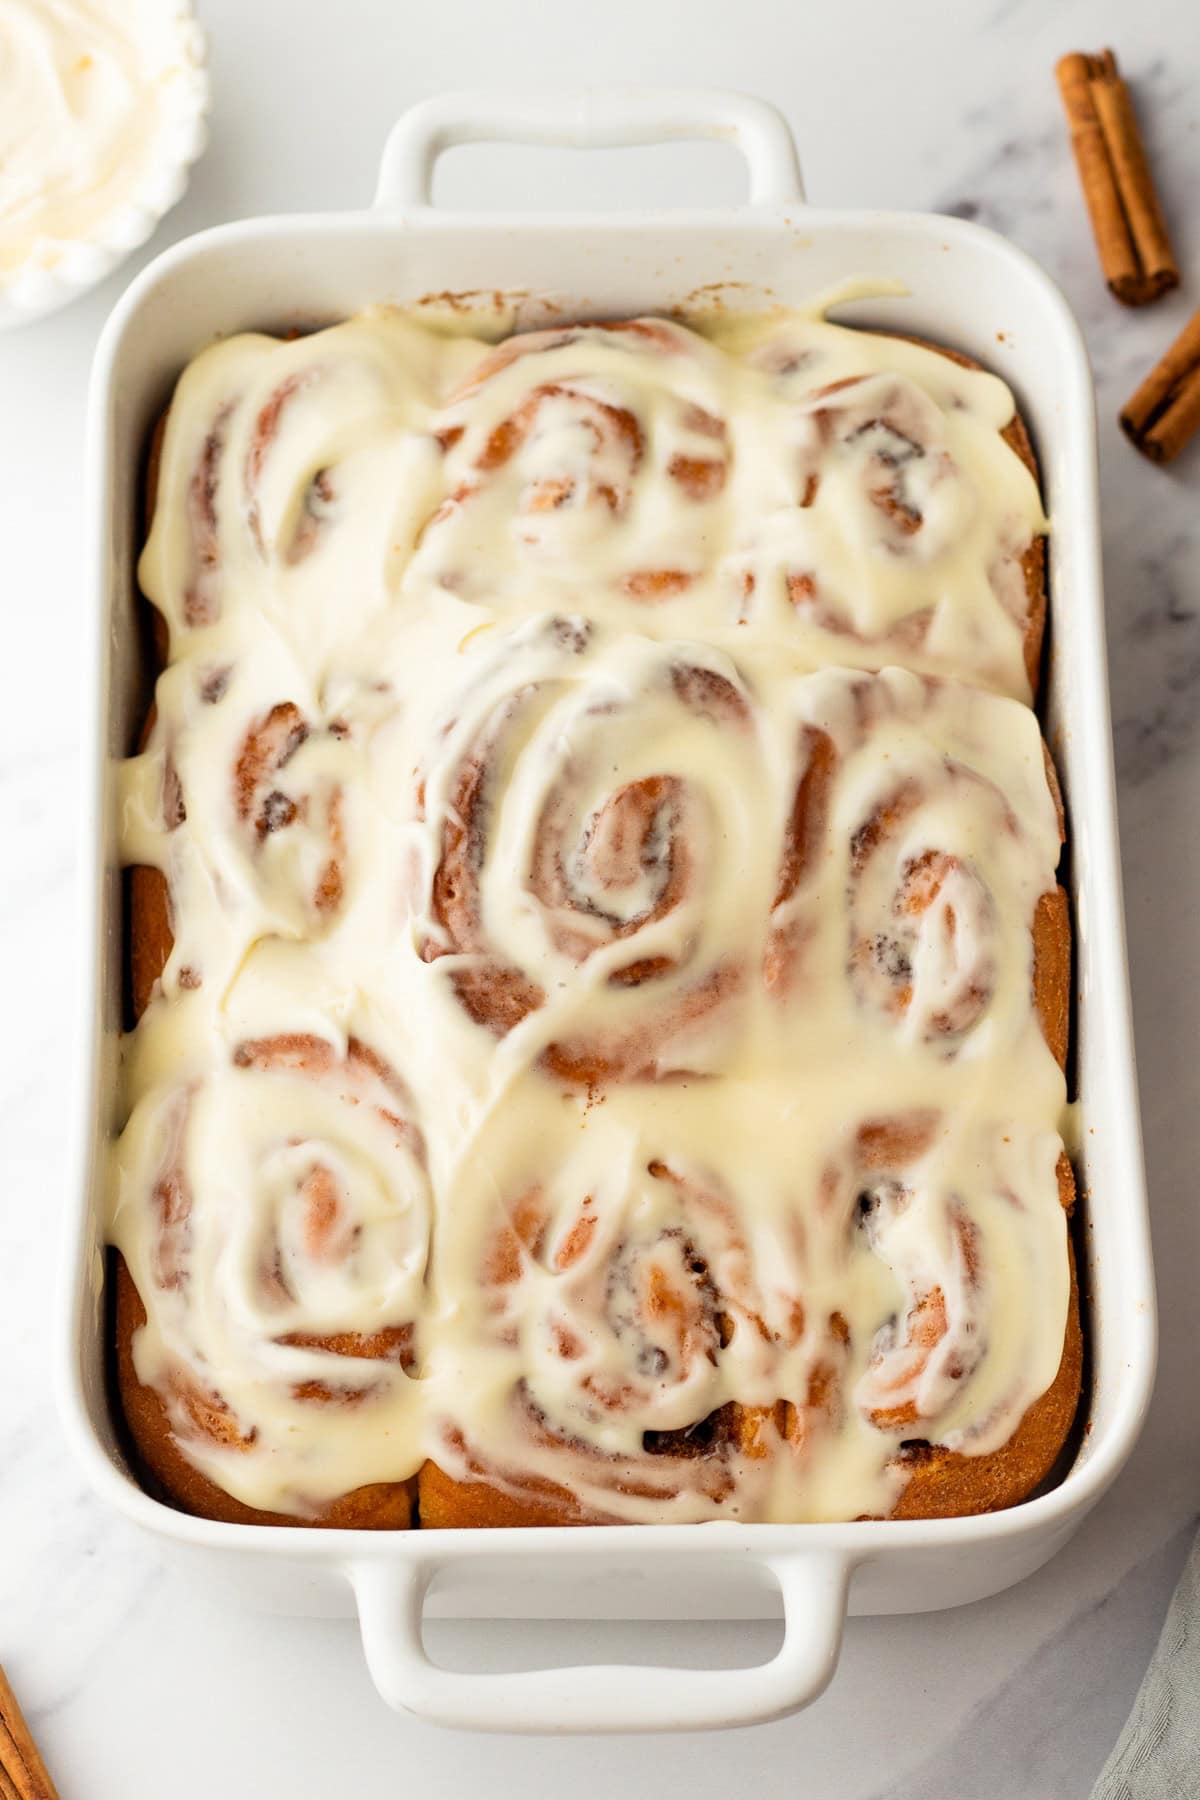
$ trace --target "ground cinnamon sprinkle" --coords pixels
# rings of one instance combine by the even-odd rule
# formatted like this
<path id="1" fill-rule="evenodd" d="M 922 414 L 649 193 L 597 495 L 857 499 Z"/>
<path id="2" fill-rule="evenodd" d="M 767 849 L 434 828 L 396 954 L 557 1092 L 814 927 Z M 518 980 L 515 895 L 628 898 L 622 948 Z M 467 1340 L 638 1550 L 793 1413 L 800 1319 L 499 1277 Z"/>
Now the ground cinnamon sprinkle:
<path id="1" fill-rule="evenodd" d="M 1061 58 L 1054 70 L 1071 131 L 1071 142 L 1107 285 L 1119 301 L 1132 306 L 1147 304 L 1179 285 L 1180 275 L 1154 185 L 1129 91 L 1120 76 L 1114 52 L 1108 48 L 1098 54 L 1072 53 Z"/>

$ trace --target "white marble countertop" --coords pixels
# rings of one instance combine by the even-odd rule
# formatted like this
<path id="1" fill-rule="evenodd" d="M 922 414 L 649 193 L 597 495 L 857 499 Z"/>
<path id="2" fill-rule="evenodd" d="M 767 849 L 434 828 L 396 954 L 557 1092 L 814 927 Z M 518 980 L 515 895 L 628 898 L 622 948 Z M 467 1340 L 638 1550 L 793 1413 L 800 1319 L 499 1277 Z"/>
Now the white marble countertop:
<path id="1" fill-rule="evenodd" d="M 98 330 L 129 272 L 55 319 L 0 339 L 0 544 L 10 695 L 0 715 L 0 936 L 7 1023 L 1 1042 L 5 1203 L 0 1218 L 0 1651 L 68 1800 L 187 1800 L 200 1795 L 460 1795 L 485 1772 L 490 1795 L 650 1793 L 667 1800 L 737 1791 L 838 1800 L 1074 1800 L 1087 1794 L 1131 1703 L 1200 1509 L 1200 1413 L 1196 1401 L 1195 1282 L 1200 1263 L 1198 1041 L 1200 1037 L 1200 831 L 1200 444 L 1169 472 L 1151 469 L 1118 436 L 1116 410 L 1200 298 L 1200 45 L 1192 0 L 1040 5 L 1040 0 L 780 7 L 771 0 L 612 0 L 603 8 L 467 1 L 416 9 L 378 0 L 202 0 L 216 91 L 212 146 L 184 203 L 152 245 L 236 215 L 357 204 L 369 196 L 386 127 L 410 101 L 446 85 L 622 79 L 720 83 L 763 93 L 782 107 L 796 129 L 811 195 L 823 203 L 945 209 L 980 218 L 1038 255 L 1065 288 L 1086 329 L 1099 386 L 1108 616 L 1137 1033 L 1162 1316 L 1161 1370 L 1153 1413 L 1133 1462 L 1069 1547 L 1040 1574 L 999 1598 L 952 1613 L 852 1622 L 835 1684 L 808 1714 L 753 1732 L 663 1741 L 477 1740 L 389 1714 L 370 1685 L 352 1626 L 230 1614 L 159 1563 L 155 1550 L 88 1493 L 62 1441 L 50 1401 L 51 1308 L 66 1187 L 64 1092 L 74 980 L 82 442 L 86 373 Z M 1058 53 L 1114 42 L 1136 87 L 1188 281 L 1183 296 L 1131 315 L 1109 299 L 1099 280 L 1050 71 Z M 624 202 L 737 196 L 737 168 L 720 150 L 676 149 L 591 163 L 515 151 L 459 153 L 444 184 L 452 199 Z M 525 1659 L 588 1651 L 598 1660 L 670 1650 L 696 1662 L 760 1660 L 773 1643 L 770 1626 L 443 1626 L 431 1628 L 435 1653 L 475 1665 Z"/>

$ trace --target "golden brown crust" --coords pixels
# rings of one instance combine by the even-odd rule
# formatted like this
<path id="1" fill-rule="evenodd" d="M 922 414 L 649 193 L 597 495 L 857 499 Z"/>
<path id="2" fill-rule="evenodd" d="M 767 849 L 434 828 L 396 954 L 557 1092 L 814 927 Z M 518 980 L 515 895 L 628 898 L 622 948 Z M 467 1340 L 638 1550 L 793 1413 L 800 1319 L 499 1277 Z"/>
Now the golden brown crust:
<path id="1" fill-rule="evenodd" d="M 1072 950 L 1070 903 L 1065 891 L 1060 885 L 1039 897 L 1032 922 L 1034 1001 L 1045 1039 L 1061 1069 L 1065 1072 L 1069 1047 L 1070 993 Z M 1048 746 L 1043 739 L 1043 758 L 1047 782 L 1055 809 L 1060 842 L 1065 841 L 1066 829 L 1065 809 L 1055 764 Z"/>
<path id="2" fill-rule="evenodd" d="M 1021 559 L 1027 599 L 1027 609 L 1023 632 L 1023 655 L 1030 688 L 1035 700 L 1038 693 L 1041 658 L 1048 605 L 1046 578 L 1046 540 L 1040 532 L 1032 538 Z M 1040 473 L 1027 430 L 1018 412 L 1000 434 L 1028 470 L 1041 493 Z"/>
<path id="3" fill-rule="evenodd" d="M 128 896 L 129 914 L 129 971 L 134 1018 L 139 1020 L 152 999 L 154 991 L 173 949 L 168 882 L 162 871 L 154 867 L 135 865 L 129 872 Z"/>
<path id="4" fill-rule="evenodd" d="M 571 1491 L 551 1484 L 530 1481 L 518 1497 L 492 1485 L 484 1479 L 464 1481 L 455 1479 L 433 1461 L 427 1461 L 419 1471 L 417 1507 L 421 1528 L 504 1528 L 542 1526 L 582 1526 L 615 1521 L 581 1508 Z"/>
<path id="5" fill-rule="evenodd" d="M 133 865 L 128 872 L 128 926 L 129 978 L 134 1020 L 140 1020 L 147 1007 L 172 951 L 174 940 L 171 926 L 169 886 L 165 874 L 154 866 Z M 139 754 L 146 748 L 156 720 L 156 706 L 152 701 L 138 740 Z"/>
<path id="6" fill-rule="evenodd" d="M 116 1253 L 115 1296 L 117 1383 L 124 1416 L 138 1459 L 171 1504 L 193 1515 L 234 1523 L 369 1529 L 406 1529 L 412 1524 L 415 1482 L 367 1484 L 340 1497 L 316 1516 L 307 1517 L 256 1509 L 236 1500 L 203 1475 L 185 1456 L 173 1435 L 167 1408 L 158 1390 L 140 1383 L 134 1366 L 133 1345 L 135 1335 L 146 1323 L 146 1310 L 124 1259 Z"/>
<path id="7" fill-rule="evenodd" d="M 1005 1509 L 1030 1496 L 1051 1472 L 1069 1436 L 1081 1395 L 1083 1354 L 1079 1296 L 1074 1252 L 1069 1235 L 1067 1240 L 1070 1286 L 1063 1352 L 1056 1377 L 1044 1394 L 1028 1408 L 1016 1431 L 1000 1449 L 987 1455 L 970 1456 L 928 1445 L 915 1454 L 909 1480 L 891 1516 L 900 1519 L 961 1516 Z M 1069 1161 L 1061 1154 L 1057 1170 L 1060 1200 L 1069 1216 L 1075 1200 L 1075 1184 Z"/>
<path id="8" fill-rule="evenodd" d="M 1060 886 L 1040 896 L 1035 909 L 1032 928 L 1034 1001 L 1045 1039 L 1060 1068 L 1065 1071 L 1068 1051 L 1071 962 L 1071 932 L 1069 899 L 1064 889 Z"/>

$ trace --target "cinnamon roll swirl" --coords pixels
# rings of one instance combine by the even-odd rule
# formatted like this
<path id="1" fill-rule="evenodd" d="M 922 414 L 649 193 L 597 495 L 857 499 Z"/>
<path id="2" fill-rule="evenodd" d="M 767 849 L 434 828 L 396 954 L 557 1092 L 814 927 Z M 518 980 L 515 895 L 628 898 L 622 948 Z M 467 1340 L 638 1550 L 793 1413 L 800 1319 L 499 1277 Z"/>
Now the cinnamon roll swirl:
<path id="1" fill-rule="evenodd" d="M 311 944 L 347 927 L 387 849 L 375 831 L 376 802 L 362 771 L 380 703 L 395 705 L 383 682 L 341 688 L 331 706 L 277 639 L 257 632 L 240 632 L 219 657 L 174 665 L 159 681 L 159 700 L 148 719 L 141 752 L 121 772 L 126 841 L 136 861 L 132 880 L 133 980 L 136 1011 L 144 1011 L 153 978 L 160 974 L 173 990 L 226 981 L 253 945 L 266 936 Z"/>
<path id="2" fill-rule="evenodd" d="M 412 1485 L 391 1478 L 398 1458 L 388 1439 L 401 1438 L 417 1408 L 411 1392 L 428 1248 L 430 1202 L 424 1145 L 405 1085 L 376 1052 L 352 1037 L 341 1053 L 325 1038 L 289 1032 L 237 1044 L 228 1063 L 146 1096 L 132 1116 L 119 1152 L 113 1236 L 120 1253 L 117 1275 L 117 1351 L 121 1398 L 138 1457 L 177 1505 L 214 1517 L 397 1527 L 410 1522 Z M 252 1488 L 242 1488 L 239 1464 L 254 1461 Z M 253 1503 L 266 1485 L 275 1498 L 269 1508 Z"/>
<path id="3" fill-rule="evenodd" d="M 545 1068 L 564 1082 L 589 1087 L 712 1067 L 746 979 L 745 955 L 723 925 L 737 904 L 738 867 L 746 825 L 738 784 L 754 782 L 757 745 L 751 698 L 732 664 L 704 647 L 631 640 L 599 641 L 584 621 L 553 618 L 518 630 L 448 724 L 421 781 L 425 866 L 431 871 L 418 910 L 418 952 L 443 972 L 459 1004 L 475 1022 L 500 1039 L 529 1022 L 528 1040 Z"/>
<path id="4" fill-rule="evenodd" d="M 482 359 L 433 423 L 434 438 L 445 454 L 445 496 L 424 527 L 414 570 L 462 596 L 492 603 L 532 582 L 574 582 L 585 563 L 592 584 L 639 603 L 651 603 L 686 592 L 707 570 L 713 535 L 720 530 L 732 451 L 729 426 L 720 408 L 719 368 L 709 347 L 693 333 L 662 320 L 637 320 L 532 333 L 509 340 Z M 474 552 L 484 537 L 494 549 L 485 567 Z"/>
<path id="5" fill-rule="evenodd" d="M 1076 1198 L 1069 1165 L 1051 1136 L 1019 1142 L 993 1128 L 976 1129 L 927 1109 L 865 1120 L 824 1168 L 816 1214 L 821 1279 L 840 1266 L 858 1269 L 857 1290 L 876 1295 L 846 1326 L 842 1405 L 854 1414 L 857 1429 L 890 1444 L 889 1471 L 896 1484 L 895 1517 L 931 1516 L 948 1483 L 956 1485 L 955 1511 L 967 1513 L 1009 1504 L 1046 1477 L 1063 1442 L 1078 1400 L 1081 1359 L 1074 1263 L 1063 1223 Z M 1065 1335 L 1040 1388 L 1029 1372 L 1049 1351 L 1035 1318 L 1017 1308 L 1008 1316 L 1000 1293 L 1006 1272 L 1019 1267 L 1029 1291 L 1042 1294 L 1062 1285 L 1043 1236 L 1058 1215 L 1057 1242 L 1069 1263 Z"/>
<path id="6" fill-rule="evenodd" d="M 861 355 L 865 335 L 827 325 L 816 334 L 785 325 L 748 352 L 775 399 L 769 469 L 755 458 L 753 479 L 778 499 L 759 508 L 726 564 L 740 622 L 786 629 L 789 619 L 808 660 L 880 667 L 891 662 L 945 675 L 964 676 L 1025 699 L 1036 690 L 1046 607 L 1044 542 L 1035 462 L 1029 438 L 1006 393 L 967 356 L 898 338 L 887 367 Z"/>
<path id="7" fill-rule="evenodd" d="M 875 676 L 836 672 L 801 678 L 792 692 L 798 744 L 797 771 L 767 954 L 767 982 L 785 1002 L 794 1000 L 797 965 L 805 953 L 828 975 L 841 962 L 855 1009 L 868 1027 L 949 1058 L 994 1050 L 996 1034 L 1022 1031 L 1031 1001 L 1043 1036 L 1061 1067 L 1065 1064 L 1070 952 L 1065 894 L 1054 877 L 1065 826 L 1055 773 L 1029 715 L 971 689 L 893 670 Z M 1016 755 L 999 758 L 995 748 L 1003 717 L 1018 736 Z M 842 910 L 846 919 L 840 957 L 831 923 Z"/>
<path id="8" fill-rule="evenodd" d="M 362 620 L 386 602 L 395 571 L 397 547 L 408 543 L 438 469 L 421 427 L 432 391 L 416 330 L 394 315 L 382 314 L 288 341 L 248 334 L 211 349 L 181 378 L 152 461 L 153 522 L 139 568 L 141 589 L 165 620 L 171 636 L 213 630 L 231 609 L 263 611 L 281 625 L 323 645 L 337 641 L 334 626 L 345 629 L 348 607 Z M 327 602 L 333 589 L 340 594 L 336 609 Z"/>
<path id="9" fill-rule="evenodd" d="M 684 1517 L 755 1516 L 766 1484 L 775 1415 L 772 1404 L 746 1404 L 746 1396 L 770 1396 L 781 1336 L 776 1306 L 761 1285 L 742 1207 L 720 1176 L 677 1159 L 615 1154 L 602 1170 L 570 1160 L 515 1197 L 483 1231 L 482 1251 L 460 1298 L 476 1334 L 467 1359 L 491 1358 L 497 1373 L 487 1402 L 442 1421 L 439 1446 L 419 1477 L 422 1521 L 427 1525 L 584 1523 L 665 1512 Z"/>

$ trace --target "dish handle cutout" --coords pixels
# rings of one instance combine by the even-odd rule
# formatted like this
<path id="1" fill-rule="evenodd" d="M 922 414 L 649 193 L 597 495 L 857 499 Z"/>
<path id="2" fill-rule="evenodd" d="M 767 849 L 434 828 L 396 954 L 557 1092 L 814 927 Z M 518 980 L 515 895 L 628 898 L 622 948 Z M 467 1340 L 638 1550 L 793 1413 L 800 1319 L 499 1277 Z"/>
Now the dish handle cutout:
<path id="1" fill-rule="evenodd" d="M 750 1668 L 701 1669 L 634 1665 L 594 1665 L 509 1672 L 461 1672 L 438 1666 L 427 1656 L 422 1629 L 425 1595 L 438 1569 L 437 1560 L 379 1556 L 353 1563 L 348 1570 L 355 1593 L 366 1660 L 377 1689 L 389 1705 L 446 1726 L 486 1731 L 559 1734 L 694 1731 L 764 1722 L 801 1709 L 819 1696 L 834 1672 L 841 1644 L 850 1566 L 844 1555 L 818 1550 L 765 1556 L 762 1560 L 780 1589 L 784 1619 L 783 1643 L 773 1659 Z"/>
<path id="2" fill-rule="evenodd" d="M 497 142 L 587 149 L 641 146 L 687 140 L 717 140 L 736 148 L 749 166 L 750 206 L 778 209 L 804 202 L 804 191 L 795 146 L 787 122 L 774 107 L 757 98 L 727 90 L 618 86 L 570 89 L 563 92 L 467 90 L 438 95 L 422 101 L 403 114 L 392 129 L 385 146 L 375 200 L 376 208 L 406 212 L 431 210 L 433 172 L 440 154 L 458 145 Z"/>

